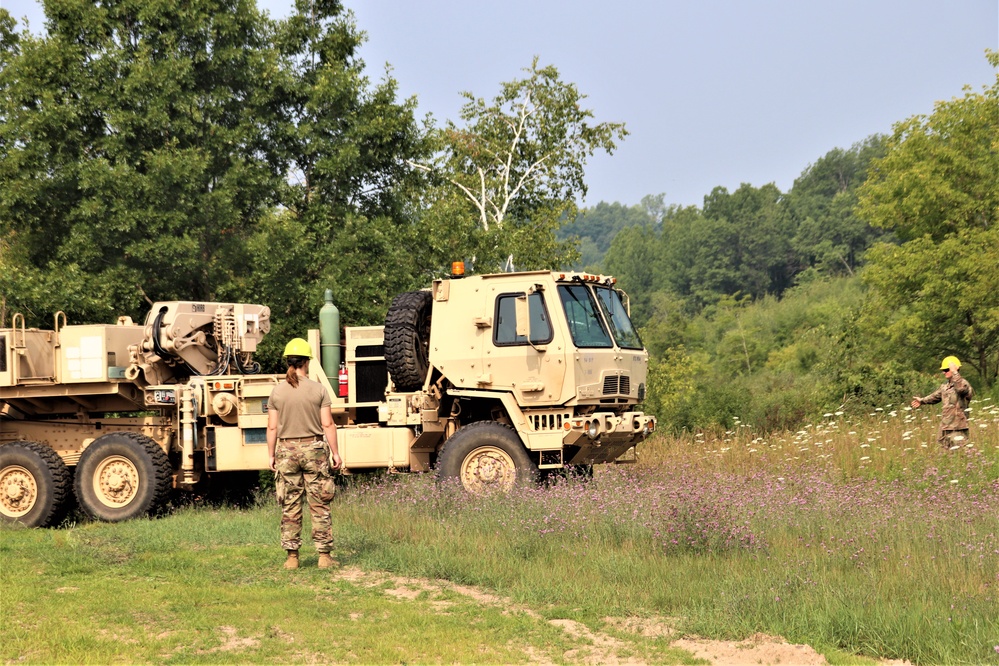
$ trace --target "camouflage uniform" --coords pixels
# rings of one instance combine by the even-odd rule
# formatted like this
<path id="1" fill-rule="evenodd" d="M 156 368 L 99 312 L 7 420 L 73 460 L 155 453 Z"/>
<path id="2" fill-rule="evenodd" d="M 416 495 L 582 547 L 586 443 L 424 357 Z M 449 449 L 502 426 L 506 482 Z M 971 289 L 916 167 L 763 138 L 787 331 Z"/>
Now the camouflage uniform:
<path id="1" fill-rule="evenodd" d="M 942 401 L 942 414 L 938 442 L 944 447 L 959 446 L 967 443 L 969 431 L 967 411 L 971 399 L 974 393 L 971 386 L 955 369 L 948 380 L 932 393 L 919 399 L 920 404 L 934 404 Z"/>
<path id="2" fill-rule="evenodd" d="M 321 438 L 310 442 L 299 442 L 291 440 L 279 440 L 275 450 L 276 484 L 277 498 L 282 510 L 280 529 L 282 549 L 291 551 L 298 550 L 301 545 L 301 535 L 303 520 L 303 493 L 307 496 L 312 524 L 312 538 L 319 553 L 330 553 L 333 547 L 330 504 L 335 496 L 335 484 L 330 472 L 330 454 L 328 446 Z"/>
<path id="3" fill-rule="evenodd" d="M 303 518 L 303 494 L 307 496 L 312 523 L 312 539 L 319 553 L 330 553 L 333 547 L 330 504 L 334 497 L 335 487 L 331 472 L 331 454 L 329 445 L 323 439 L 320 411 L 331 403 L 329 395 L 321 385 L 302 376 L 297 388 L 282 381 L 272 392 L 268 403 L 280 412 L 275 450 L 275 483 L 278 502 L 282 510 L 280 530 L 282 548 L 288 551 L 296 551 L 300 549 Z"/>

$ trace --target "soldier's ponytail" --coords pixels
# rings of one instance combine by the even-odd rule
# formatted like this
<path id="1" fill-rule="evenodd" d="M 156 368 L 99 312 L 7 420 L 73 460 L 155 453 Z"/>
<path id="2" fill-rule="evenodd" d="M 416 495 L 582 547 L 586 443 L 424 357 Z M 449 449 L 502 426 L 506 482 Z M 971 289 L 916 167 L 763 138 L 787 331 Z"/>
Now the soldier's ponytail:
<path id="1" fill-rule="evenodd" d="M 299 384 L 299 376 L 296 369 L 303 367 L 310 359 L 306 357 L 289 356 L 285 358 L 289 366 L 286 375 L 286 380 L 292 387 L 297 388 Z"/>

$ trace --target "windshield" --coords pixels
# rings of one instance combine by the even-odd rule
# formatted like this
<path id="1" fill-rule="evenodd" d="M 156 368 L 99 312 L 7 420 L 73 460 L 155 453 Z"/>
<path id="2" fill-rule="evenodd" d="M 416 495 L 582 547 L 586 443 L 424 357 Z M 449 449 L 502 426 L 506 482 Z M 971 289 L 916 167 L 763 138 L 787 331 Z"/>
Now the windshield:
<path id="1" fill-rule="evenodd" d="M 614 337 L 621 348 L 630 349 L 642 349 L 643 346 L 639 337 L 633 326 L 619 292 L 610 288 L 596 287 L 596 291 L 601 308 L 612 329 Z"/>
<path id="2" fill-rule="evenodd" d="M 598 311 L 598 307 L 588 287 L 582 284 L 559 285 L 558 289 L 574 344 L 581 348 L 587 347 L 608 348 L 613 346 L 612 340 Z"/>

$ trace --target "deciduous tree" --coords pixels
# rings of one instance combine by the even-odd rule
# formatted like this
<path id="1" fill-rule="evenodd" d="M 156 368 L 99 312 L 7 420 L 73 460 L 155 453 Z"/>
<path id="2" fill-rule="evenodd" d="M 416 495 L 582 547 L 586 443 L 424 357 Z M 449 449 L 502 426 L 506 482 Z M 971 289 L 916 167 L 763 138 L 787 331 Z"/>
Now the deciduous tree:
<path id="1" fill-rule="evenodd" d="M 141 314 L 143 297 L 213 299 L 221 285 L 248 268 L 243 244 L 264 209 L 276 203 L 275 193 L 284 173 L 268 148 L 263 114 L 270 101 L 267 89 L 279 63 L 269 43 L 270 25 L 250 0 L 200 0 L 189 4 L 166 0 L 45 0 L 46 34 L 40 37 L 22 31 L 15 42 L 5 35 L 0 92 L 0 229 L 27 262 L 23 269 L 75 319 L 109 320 L 122 313 Z"/>
<path id="2" fill-rule="evenodd" d="M 999 74 L 996 83 L 976 93 L 967 88 L 963 97 L 937 103 L 929 116 L 918 115 L 897 124 L 886 143 L 886 155 L 873 161 L 868 179 L 859 190 L 859 215 L 872 225 L 895 231 L 904 240 L 926 236 L 938 241 L 965 228 L 993 229 L 999 220 Z M 999 68 L 999 52 L 990 51 L 987 56 L 993 67 Z"/>
<path id="3" fill-rule="evenodd" d="M 799 262 L 796 271 L 809 268 L 821 275 L 852 275 L 861 263 L 864 251 L 878 240 L 889 234 L 886 230 L 874 227 L 858 217 L 855 211 L 857 203 L 857 191 L 866 178 L 868 166 L 872 160 L 884 155 L 884 136 L 874 135 L 847 150 L 835 148 L 806 168 L 787 195 L 787 200 L 796 230 L 791 243 Z"/>
<path id="4" fill-rule="evenodd" d="M 917 116 L 898 124 L 888 142 L 885 157 L 874 162 L 871 179 L 861 188 L 859 214 L 872 224 L 896 231 L 906 242 L 899 246 L 884 244 L 871 249 L 865 279 L 876 289 L 865 313 L 869 327 L 894 341 L 893 353 L 926 364 L 945 355 L 956 354 L 976 369 L 985 386 L 994 382 L 999 368 L 999 193 L 999 73 L 995 84 L 976 94 L 967 89 L 964 97 L 938 103 L 930 117 Z M 987 56 L 994 67 L 999 68 L 999 53 L 991 52 Z"/>
<path id="5" fill-rule="evenodd" d="M 626 134 L 623 124 L 606 122 L 592 123 L 593 112 L 583 106 L 584 96 L 573 83 L 563 82 L 555 66 L 540 66 L 536 57 L 523 78 L 502 84 L 500 92 L 490 103 L 466 91 L 466 102 L 460 113 L 464 126 L 449 121 L 437 134 L 439 152 L 432 163 L 413 161 L 414 166 L 436 174 L 443 190 L 437 193 L 427 219 L 438 225 L 461 228 L 468 240 L 466 253 L 476 256 L 479 264 L 496 269 L 512 256 L 517 268 L 549 268 L 571 263 L 576 257 L 571 243 L 556 241 L 554 233 L 565 221 L 575 219 L 578 202 L 587 192 L 584 176 L 585 161 L 599 149 L 611 153 Z"/>

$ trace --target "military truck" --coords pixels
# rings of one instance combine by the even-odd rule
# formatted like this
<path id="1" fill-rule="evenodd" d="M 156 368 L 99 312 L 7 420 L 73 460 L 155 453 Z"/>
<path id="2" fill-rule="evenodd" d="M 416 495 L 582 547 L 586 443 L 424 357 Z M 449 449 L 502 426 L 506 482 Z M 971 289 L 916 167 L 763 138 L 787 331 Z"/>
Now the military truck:
<path id="1" fill-rule="evenodd" d="M 310 375 L 330 392 L 345 473 L 381 468 L 393 471 L 436 472 L 438 479 L 459 483 L 471 493 L 503 492 L 553 470 L 635 459 L 635 447 L 656 427 L 654 418 L 634 409 L 644 399 L 648 356 L 631 322 L 625 298 L 612 277 L 575 272 L 528 272 L 465 276 L 458 265 L 448 277 L 434 281 L 430 289 L 400 294 L 392 301 L 383 326 L 342 327 L 328 290 L 317 328 L 306 333 L 321 362 L 310 364 Z M 68 324 L 64 314 L 56 313 L 52 330 L 26 328 L 24 316 L 15 313 L 9 328 L 0 328 L 0 519 L 35 527 L 58 523 L 75 501 L 89 516 L 106 521 L 128 520 L 158 510 L 173 489 L 194 489 L 207 480 L 218 482 L 268 468 L 266 433 L 268 396 L 284 374 L 261 374 L 253 355 L 271 323 L 267 306 L 235 303 L 155 302 L 142 325 L 122 316 L 115 324 Z"/>

